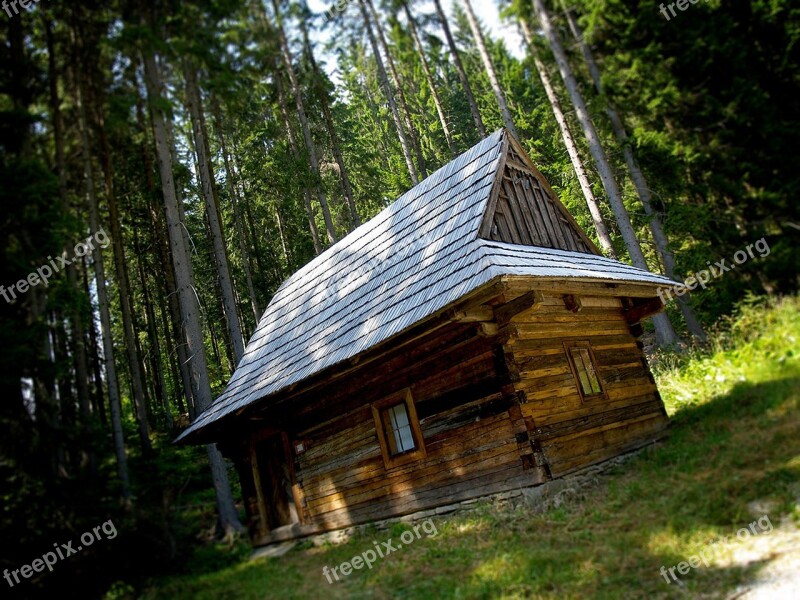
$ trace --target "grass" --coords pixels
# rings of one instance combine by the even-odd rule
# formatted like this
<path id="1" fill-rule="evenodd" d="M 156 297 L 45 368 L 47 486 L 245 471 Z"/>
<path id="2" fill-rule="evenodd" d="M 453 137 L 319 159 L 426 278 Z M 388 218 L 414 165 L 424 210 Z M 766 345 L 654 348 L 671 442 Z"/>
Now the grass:
<path id="1" fill-rule="evenodd" d="M 757 574 L 763 562 L 744 567 L 719 559 L 682 577 L 683 587 L 665 582 L 658 569 L 675 565 L 762 516 L 747 505 L 759 501 L 769 506 L 771 522 L 777 526 L 781 515 L 790 515 L 799 523 L 798 498 L 800 494 L 800 358 L 796 350 L 800 336 L 800 299 L 790 298 L 778 301 L 750 300 L 713 334 L 708 350 L 655 356 L 652 364 L 672 422 L 669 437 L 614 471 L 601 486 L 589 490 L 560 507 L 538 515 L 523 509 L 503 511 L 484 506 L 474 513 L 436 521 L 437 535 L 422 538 L 377 562 L 371 570 L 362 569 L 330 586 L 322 574 L 323 566 L 335 566 L 373 547 L 373 540 L 397 539 L 407 526 L 356 536 L 344 545 L 315 548 L 303 543 L 282 558 L 245 561 L 242 548 L 209 547 L 192 573 L 154 581 L 144 596 L 149 599 L 350 598 L 503 598 L 721 598 Z M 743 542 L 715 543 L 715 554 L 721 556 Z"/>

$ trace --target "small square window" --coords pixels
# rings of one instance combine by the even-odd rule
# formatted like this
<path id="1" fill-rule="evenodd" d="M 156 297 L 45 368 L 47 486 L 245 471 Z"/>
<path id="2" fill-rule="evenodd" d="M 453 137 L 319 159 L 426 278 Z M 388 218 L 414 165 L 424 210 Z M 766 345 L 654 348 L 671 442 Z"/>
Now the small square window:
<path id="1" fill-rule="evenodd" d="M 417 449 L 413 436 L 407 408 L 405 402 L 402 402 L 393 406 L 386 408 L 381 411 L 381 418 L 389 449 L 390 456 L 396 456 Z"/>
<path id="2" fill-rule="evenodd" d="M 589 342 L 565 342 L 564 346 L 582 399 L 587 399 L 606 396 L 604 390 L 600 377 L 596 361 Z"/>
<path id="3" fill-rule="evenodd" d="M 390 468 L 404 464 L 425 456 L 425 451 L 420 428 L 410 390 L 406 390 L 373 404 L 372 409 L 379 441 L 386 466 Z"/>

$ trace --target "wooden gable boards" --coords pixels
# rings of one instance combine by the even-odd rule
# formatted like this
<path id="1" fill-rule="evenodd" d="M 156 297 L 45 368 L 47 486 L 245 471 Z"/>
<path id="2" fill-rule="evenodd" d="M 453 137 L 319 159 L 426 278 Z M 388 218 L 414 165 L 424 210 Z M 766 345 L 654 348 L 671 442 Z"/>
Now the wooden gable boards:
<path id="1" fill-rule="evenodd" d="M 545 178 L 535 166 L 517 140 L 506 131 L 503 143 L 503 153 L 489 201 L 478 235 L 484 239 L 520 245 L 559 249 L 601 255 L 597 248 L 558 199 Z"/>

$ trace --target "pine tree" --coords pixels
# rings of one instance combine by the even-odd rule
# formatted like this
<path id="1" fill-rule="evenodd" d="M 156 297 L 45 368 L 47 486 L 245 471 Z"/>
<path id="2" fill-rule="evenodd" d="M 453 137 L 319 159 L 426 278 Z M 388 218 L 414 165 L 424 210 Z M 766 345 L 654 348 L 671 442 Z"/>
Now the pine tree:
<path id="1" fill-rule="evenodd" d="M 598 202 L 593 191 L 582 159 L 562 109 L 560 101 L 554 89 L 546 67 L 539 59 L 532 32 L 525 18 L 520 18 L 520 24 L 535 66 L 552 109 L 582 191 L 591 215 L 600 244 L 607 255 L 616 258 L 615 250 Z"/>
<path id="2" fill-rule="evenodd" d="M 649 222 L 655 246 L 662 260 L 667 277 L 677 281 L 675 259 L 658 213 L 652 208 L 652 195 L 647 182 L 634 156 L 632 145 L 616 107 L 604 94 L 600 72 L 591 50 L 585 40 L 582 32 L 570 11 L 565 10 L 570 29 L 580 48 L 595 88 L 599 96 L 605 100 L 607 114 L 618 142 L 622 148 L 623 155 L 630 176 Z M 677 300 L 689 330 L 693 336 L 702 341 L 706 339 L 704 329 L 697 319 L 686 297 L 680 295 Z"/>
<path id="3" fill-rule="evenodd" d="M 237 307 L 233 284 L 215 190 L 215 182 L 208 153 L 208 141 L 201 95 L 198 87 L 195 67 L 189 59 L 184 59 L 184 71 L 186 90 L 186 101 L 190 117 L 195 145 L 202 195 L 205 204 L 207 221 L 211 232 L 211 238 L 216 267 L 216 273 L 222 297 L 222 305 L 234 356 L 234 362 L 238 364 L 244 353 L 244 342 Z"/>
<path id="4" fill-rule="evenodd" d="M 130 481 L 122 422 L 122 412 L 118 381 L 114 357 L 114 346 L 103 256 L 99 245 L 95 245 L 92 254 L 92 259 L 95 276 L 95 283 L 100 321 L 100 333 L 103 344 L 103 353 L 106 358 L 105 367 L 105 379 L 108 387 L 110 415 L 121 495 L 125 502 L 129 502 L 131 497 Z M 79 110 L 79 128 L 81 143 L 81 153 L 84 171 L 85 192 L 88 205 L 89 223 L 92 232 L 101 230 L 91 155 L 84 95 L 78 85 L 77 98 Z"/>
<path id="5" fill-rule="evenodd" d="M 497 72 L 488 50 L 485 38 L 471 4 L 470 0 L 463 0 L 469 24 L 496 99 L 501 113 L 505 128 L 513 134 L 515 138 L 519 139 L 508 105 L 508 101 L 500 83 Z"/>
<path id="6" fill-rule="evenodd" d="M 309 157 L 314 184 L 317 191 L 317 196 L 323 215 L 329 242 L 332 244 L 338 241 L 334 227 L 328 203 L 321 179 L 317 148 L 313 139 L 307 116 L 301 88 L 294 69 L 291 53 L 285 33 L 278 0 L 273 0 L 272 3 L 275 16 L 275 32 L 277 33 L 284 69 L 289 79 L 291 90 L 295 100 L 296 107 Z"/>
<path id="7" fill-rule="evenodd" d="M 412 157 L 409 140 L 391 87 L 372 24 L 365 0 L 358 0 L 360 7 L 365 28 L 375 59 L 380 83 L 389 105 L 395 127 L 412 183 L 416 185 L 421 181 Z"/>
<path id="8" fill-rule="evenodd" d="M 418 33 L 417 26 L 413 15 L 406 0 L 401 0 L 401 4 L 404 11 L 410 32 L 430 90 L 441 126 L 451 155 L 456 157 L 457 151 L 454 142 L 452 131 L 432 72 Z"/>
<path id="9" fill-rule="evenodd" d="M 145 70 L 145 80 L 152 117 L 157 159 L 161 178 L 162 190 L 178 295 L 184 327 L 192 374 L 193 397 L 196 404 L 197 412 L 201 412 L 210 406 L 212 401 L 205 350 L 201 328 L 198 300 L 194 286 L 192 265 L 185 244 L 183 217 L 175 190 L 169 138 L 161 93 L 161 80 L 153 50 L 146 47 L 142 50 Z M 217 501 L 219 525 L 227 537 L 244 532 L 234 503 L 224 459 L 215 445 L 206 445 Z"/>
<path id="10" fill-rule="evenodd" d="M 483 138 L 487 137 L 487 133 L 466 72 L 460 57 L 459 51 L 457 47 L 446 15 L 442 7 L 440 0 L 433 0 L 439 20 L 441 26 L 457 72 L 470 107 L 470 111 L 479 135 Z"/>

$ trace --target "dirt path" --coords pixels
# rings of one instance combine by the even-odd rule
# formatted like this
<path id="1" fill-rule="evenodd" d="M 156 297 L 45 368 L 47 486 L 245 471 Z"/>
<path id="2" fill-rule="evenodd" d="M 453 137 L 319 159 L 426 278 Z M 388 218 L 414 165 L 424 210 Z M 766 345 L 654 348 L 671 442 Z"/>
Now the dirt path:
<path id="1" fill-rule="evenodd" d="M 784 518 L 779 526 L 768 534 L 752 538 L 749 543 L 737 549 L 730 557 L 730 564 L 746 566 L 758 562 L 765 564 L 754 580 L 743 586 L 727 597 L 730 600 L 800 600 L 800 529 L 788 518 Z"/>

